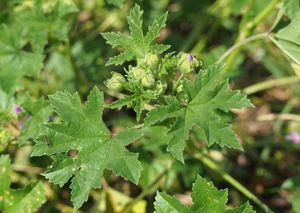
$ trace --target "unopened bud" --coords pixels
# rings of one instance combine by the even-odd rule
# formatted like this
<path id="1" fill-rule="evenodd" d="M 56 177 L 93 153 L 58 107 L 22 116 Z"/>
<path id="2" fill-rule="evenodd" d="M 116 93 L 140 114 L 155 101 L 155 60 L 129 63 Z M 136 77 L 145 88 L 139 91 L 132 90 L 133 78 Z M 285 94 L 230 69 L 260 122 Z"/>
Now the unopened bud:
<path id="1" fill-rule="evenodd" d="M 158 59 L 157 55 L 153 54 L 147 54 L 145 57 L 146 64 L 150 67 L 156 66 L 158 63 Z"/>
<path id="2" fill-rule="evenodd" d="M 181 93 L 183 90 L 183 84 L 181 82 L 181 85 L 180 83 L 176 89 L 176 91 L 177 93 Z"/>
<path id="3" fill-rule="evenodd" d="M 159 82 L 155 87 L 153 93 L 155 94 L 153 95 L 158 95 L 162 94 L 165 90 L 167 86 L 167 85 L 168 84 Z"/>
<path id="4" fill-rule="evenodd" d="M 154 84 L 155 80 L 153 75 L 149 70 L 148 73 L 147 71 L 141 80 L 141 84 L 145 87 L 150 87 Z"/>
<path id="5" fill-rule="evenodd" d="M 130 77 L 135 80 L 139 81 L 142 85 L 142 86 L 147 87 L 151 87 L 154 83 L 155 80 L 153 75 L 151 71 L 149 70 L 144 70 L 137 67 L 133 67 L 135 68 L 130 69 L 128 73 L 129 77 Z"/>
<path id="6" fill-rule="evenodd" d="M 199 61 L 194 57 L 190 54 L 186 53 L 180 53 L 179 59 L 178 62 L 178 66 L 180 70 L 184 73 L 188 73 L 192 71 L 199 66 Z"/>
<path id="7" fill-rule="evenodd" d="M 123 85 L 126 81 L 126 80 L 123 75 L 120 75 L 122 74 L 116 72 L 112 72 L 112 77 L 108 80 L 104 82 L 105 86 L 109 89 L 113 90 L 118 91 L 122 90 L 123 86 Z"/>

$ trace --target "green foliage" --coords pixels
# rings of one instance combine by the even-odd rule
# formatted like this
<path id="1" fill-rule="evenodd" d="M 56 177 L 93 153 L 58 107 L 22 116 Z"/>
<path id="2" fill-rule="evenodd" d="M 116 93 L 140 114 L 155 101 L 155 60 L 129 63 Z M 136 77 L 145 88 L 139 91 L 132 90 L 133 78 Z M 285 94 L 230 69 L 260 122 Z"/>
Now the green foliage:
<path id="1" fill-rule="evenodd" d="M 287 55 L 294 61 L 298 64 L 300 65 L 300 27 L 299 29 L 300 21 L 300 11 L 299 9 L 297 15 L 292 19 L 290 24 L 284 28 L 278 31 L 275 35 L 276 41 L 274 38 L 273 40 L 276 45 Z"/>
<path id="2" fill-rule="evenodd" d="M 183 89 L 186 96 L 185 102 L 181 102 L 174 97 L 169 96 L 165 97 L 166 105 L 162 105 L 149 112 L 145 120 L 145 125 L 148 126 L 152 125 L 170 118 L 175 118 L 172 127 L 168 133 L 171 137 L 168 143 L 168 149 L 175 158 L 183 162 L 184 161 L 182 151 L 183 153 L 185 141 L 189 138 L 189 132 L 196 124 L 205 131 L 209 147 L 210 146 L 216 143 L 221 146 L 225 146 L 237 149 L 242 149 L 236 137 L 231 129 L 231 125 L 224 122 L 216 112 L 219 110 L 226 112 L 233 108 L 253 107 L 249 99 L 238 91 L 232 91 L 228 89 L 228 80 L 220 81 L 222 77 L 222 66 L 218 65 L 208 67 L 208 69 L 199 73 L 194 81 L 184 80 L 183 85 Z"/>
<path id="3" fill-rule="evenodd" d="M 43 55 L 44 48 L 47 43 L 49 37 L 62 41 L 67 41 L 68 25 L 70 24 L 65 20 L 68 15 L 77 11 L 77 7 L 72 1 L 68 0 L 43 1 L 37 0 L 32 2 L 32 4 L 21 3 L 11 16 L 9 24 L 2 24 L 0 27 L 0 77 L 1 87 L 4 91 L 13 93 L 17 83 L 25 76 L 36 76 L 43 66 L 44 54 Z"/>
<path id="4" fill-rule="evenodd" d="M 212 183 L 207 181 L 203 178 L 198 175 L 195 183 L 194 183 L 192 191 L 192 199 L 193 203 L 191 207 L 188 207 L 184 205 L 174 197 L 171 196 L 163 192 L 158 192 L 156 197 L 155 206 L 156 213 L 163 213 L 167 212 L 172 213 L 192 213 L 196 212 L 207 213 L 213 212 L 248 213 L 254 213 L 252 206 L 247 203 L 241 206 L 234 209 L 230 209 L 225 206 L 228 200 L 228 194 L 227 190 L 217 190 Z"/>
<path id="5" fill-rule="evenodd" d="M 26 140 L 30 139 L 34 139 L 42 133 L 41 123 L 42 124 L 48 122 L 48 118 L 52 111 L 49 106 L 48 102 L 42 99 L 38 100 L 34 102 L 33 101 L 28 99 L 22 105 L 23 107 L 29 115 L 29 116 L 21 129 L 20 135 L 18 139 L 19 143 L 19 144 L 23 144 Z"/>
<path id="6" fill-rule="evenodd" d="M 11 170 L 10 159 L 8 155 L 1 155 L 0 158 L 0 208 L 1 212 L 9 213 L 22 212 L 33 212 L 37 211 L 46 200 L 44 187 L 42 183 L 38 182 L 30 184 L 24 188 L 18 189 L 10 189 L 11 180 L 10 175 L 11 177 Z"/>
<path id="7" fill-rule="evenodd" d="M 285 14 L 291 19 L 295 18 L 297 15 L 298 12 L 299 14 L 300 8 L 300 1 L 298 0 L 283 0 L 283 9 Z"/>
<path id="8" fill-rule="evenodd" d="M 107 0 L 108 3 L 116 6 L 119 7 L 124 3 L 124 0 Z"/>
<path id="9" fill-rule="evenodd" d="M 292 202 L 293 211 L 296 213 L 299 213 L 300 211 L 300 190 L 298 190 L 300 189 L 296 190 L 295 194 L 293 195 Z"/>
<path id="10" fill-rule="evenodd" d="M 212 184 L 199 176 L 193 186 L 192 198 L 193 204 L 188 207 L 166 193 L 157 193 L 155 205 L 156 212 L 254 212 L 248 203 L 236 208 L 228 208 L 244 199 L 242 194 L 263 209 L 268 210 L 265 204 L 234 178 L 254 177 L 250 188 L 258 186 L 277 188 L 282 182 L 282 178 L 276 179 L 276 168 L 281 174 L 286 165 L 296 163 L 298 137 L 293 145 L 293 152 L 287 161 L 284 151 L 291 150 L 291 143 L 276 145 L 276 152 L 270 152 L 273 145 L 269 141 L 274 134 L 274 141 L 281 140 L 284 136 L 280 134 L 283 118 L 294 119 L 298 104 L 291 100 L 285 104 L 285 99 L 297 99 L 299 84 L 285 86 L 286 82 L 298 82 L 297 75 L 256 85 L 260 89 L 279 81 L 279 91 L 286 86 L 285 94 L 279 93 L 280 103 L 273 104 L 273 93 L 253 95 L 254 103 L 258 103 L 258 113 L 246 110 L 228 113 L 232 109 L 254 106 L 240 91 L 230 89 L 228 76 L 241 77 L 240 81 L 235 81 L 235 87 L 241 88 L 266 77 L 270 70 L 276 78 L 299 74 L 299 67 L 282 57 L 280 52 L 269 43 L 258 49 L 259 39 L 270 39 L 295 62 L 300 64 L 299 0 L 272 0 L 204 1 L 196 5 L 196 1 L 139 1 L 145 11 L 136 5 L 127 13 L 134 2 L 121 0 L 92 1 L 80 0 L 15 0 L 0 2 L 0 152 L 7 154 L 0 157 L 0 212 L 64 211 L 69 208 L 69 194 L 75 210 L 79 208 L 89 199 L 90 192 L 94 189 L 105 188 L 92 193 L 93 202 L 88 202 L 81 211 L 130 212 L 140 212 L 145 209 L 146 200 L 136 202 L 145 194 L 150 201 L 157 189 L 179 193 L 188 193 L 197 173 L 207 176 L 211 172 L 218 174 L 239 191 L 231 196 L 232 201 L 227 207 L 228 195 L 227 190 L 217 190 Z M 270 109 L 275 118 L 281 120 L 275 122 L 275 132 L 269 132 L 252 121 L 265 113 L 260 107 Z M 299 177 L 287 179 L 282 186 L 293 194 L 289 200 L 295 212 L 299 211 Z M 222 152 L 222 147 L 243 150 L 231 126 L 235 116 L 240 123 L 236 127 L 251 155 Z M 27 184 L 29 178 L 36 179 L 41 171 L 42 175 L 59 188 L 47 183 L 48 204 L 41 210 L 37 210 L 45 201 L 44 185 L 40 182 L 30 184 L 22 189 L 12 189 Z M 126 19 L 129 26 L 128 33 L 112 32 L 101 33 L 106 41 L 99 39 L 99 31 L 120 30 L 127 27 Z M 90 85 L 99 85 L 105 83 L 107 98 L 104 104 L 104 94 L 95 87 L 89 92 Z M 284 119 L 284 128 L 293 131 L 300 126 Z M 125 106 L 134 109 L 136 116 L 129 111 L 117 112 L 109 109 L 120 109 Z M 109 59 L 113 52 L 105 46 L 105 42 L 121 53 Z M 168 14 L 166 10 L 170 11 L 169 27 L 160 34 L 165 25 Z M 171 43 L 173 52 L 166 53 L 171 46 L 157 43 L 157 40 Z M 251 156 L 261 156 L 263 164 L 258 164 Z M 126 61 L 126 67 L 118 66 L 111 70 L 103 65 L 123 65 Z M 253 129 L 267 135 L 254 135 Z M 273 165 L 271 170 L 264 168 L 269 162 Z M 291 169 L 287 176 L 294 173 L 296 169 Z M 14 163 L 10 172 L 10 158 Z M 207 141 L 208 147 L 203 146 L 202 141 Z M 288 116 L 276 115 L 281 111 Z M 121 177 L 135 184 L 124 182 Z M 272 17 L 278 13 L 274 23 Z M 34 157 L 29 160 L 31 150 Z M 50 160 L 52 165 L 45 169 Z M 106 80 L 110 70 L 111 78 Z M 250 171 L 258 168 L 256 174 Z M 224 63 L 224 67 L 215 63 Z M 266 105 L 270 99 L 272 104 Z"/>
<path id="11" fill-rule="evenodd" d="M 63 123 L 52 123 L 44 125 L 48 133 L 39 137 L 36 141 L 32 155 L 33 156 L 50 155 L 53 159 L 53 164 L 43 175 L 53 183 L 58 184 L 62 187 L 69 179 L 72 179 L 70 187 L 72 191 L 71 199 L 76 209 L 80 207 L 88 198 L 90 190 L 101 187 L 101 178 L 105 169 L 111 170 L 116 174 L 121 176 L 135 183 L 138 182 L 142 170 L 137 154 L 129 152 L 125 147 L 126 146 L 142 136 L 141 132 L 135 129 L 127 129 L 113 137 L 101 118 L 104 104 L 103 98 L 103 94 L 95 87 L 90 93 L 84 106 L 81 105 L 78 94 L 71 95 L 69 92 L 59 92 L 49 97 L 51 105 L 55 111 L 63 119 Z"/>
<path id="12" fill-rule="evenodd" d="M 133 9 L 132 9 L 128 18 L 129 27 L 131 32 L 130 36 L 119 33 L 112 32 L 106 33 L 102 33 L 102 35 L 106 40 L 108 44 L 112 45 L 113 48 L 120 47 L 125 49 L 122 53 L 109 59 L 106 65 L 120 65 L 127 61 L 133 60 L 133 59 L 137 60 L 144 57 L 147 53 L 160 54 L 166 50 L 171 46 L 153 43 L 159 35 L 160 30 L 165 26 L 166 19 L 168 14 L 166 13 L 154 20 L 152 24 L 149 26 L 148 31 L 146 35 L 144 35 L 143 30 L 143 23 L 142 18 L 143 12 L 138 5 L 135 5 Z"/>

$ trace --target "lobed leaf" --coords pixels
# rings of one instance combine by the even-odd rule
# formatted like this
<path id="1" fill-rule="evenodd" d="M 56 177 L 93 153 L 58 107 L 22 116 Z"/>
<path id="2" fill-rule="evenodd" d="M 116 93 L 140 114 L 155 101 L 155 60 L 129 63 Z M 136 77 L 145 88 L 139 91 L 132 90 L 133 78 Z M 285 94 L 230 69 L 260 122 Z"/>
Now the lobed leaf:
<path id="1" fill-rule="evenodd" d="M 218 65 L 208 67 L 208 69 L 199 73 L 194 81 L 187 80 L 183 81 L 185 94 L 189 97 L 188 104 L 182 104 L 174 97 L 168 97 L 166 100 L 167 104 L 158 107 L 148 113 L 144 121 L 146 126 L 149 126 L 169 118 L 176 118 L 171 129 L 168 134 L 172 137 L 168 143 L 168 149 L 175 158 L 183 162 L 183 155 L 184 145 L 189 136 L 189 132 L 195 124 L 204 130 L 209 146 L 210 146 L 216 143 L 222 147 L 224 146 L 237 149 L 242 149 L 242 148 L 232 130 L 230 125 L 224 122 L 218 114 L 216 110 L 221 110 L 225 112 L 233 108 L 253 107 L 249 99 L 238 91 L 233 91 L 228 89 L 229 86 L 228 81 L 221 81 L 221 76 L 222 66 Z"/>
<path id="2" fill-rule="evenodd" d="M 284 28 L 280 30 L 275 34 L 275 38 L 271 37 L 272 41 L 287 55 L 294 61 L 298 64 L 300 65 L 300 31 L 299 27 L 300 23 L 300 10 L 299 10 L 296 16 L 292 19 L 290 24 Z"/>
<path id="3" fill-rule="evenodd" d="M 5 155 L 1 155 L 0 158 L 0 210 L 6 213 L 25 212 L 33 212 L 37 211 L 46 200 L 44 187 L 42 183 L 38 182 L 30 184 L 24 188 L 20 189 L 10 189 L 10 183 L 11 185 L 10 178 L 11 168 L 9 156 Z"/>
<path id="4" fill-rule="evenodd" d="M 239 207 L 233 209 L 229 209 L 225 206 L 228 200 L 228 194 L 227 190 L 219 190 L 214 187 L 212 183 L 207 181 L 203 178 L 198 175 L 196 181 L 193 185 L 192 194 L 192 201 L 193 203 L 191 207 L 184 206 L 183 204 L 174 197 L 162 192 L 158 192 L 155 199 L 156 200 L 154 204 L 155 206 L 156 213 L 170 212 L 175 213 L 190 213 L 199 212 L 203 213 L 218 212 L 250 213 L 254 213 L 252 206 L 247 203 Z"/>
<path id="5" fill-rule="evenodd" d="M 48 155 L 53 158 L 53 165 L 43 174 L 50 182 L 62 186 L 69 180 L 71 180 L 71 200 L 77 210 L 89 197 L 90 190 L 94 189 L 101 188 L 101 178 L 105 169 L 108 169 L 130 181 L 137 183 L 141 174 L 142 167 L 138 159 L 138 154 L 129 152 L 125 147 L 142 136 L 142 131 L 135 129 L 127 129 L 118 135 L 112 136 L 102 119 L 103 106 L 104 106 L 103 94 L 96 87 L 90 92 L 85 105 L 81 104 L 78 94 L 71 95 L 69 92 L 57 92 L 56 94 L 49 96 L 50 102 L 53 108 L 64 121 L 58 124 L 51 123 L 43 126 L 48 130 L 47 134 L 41 136 L 34 142 L 36 143 L 33 150 L 32 156 Z"/>
<path id="6" fill-rule="evenodd" d="M 112 48 L 120 47 L 124 49 L 122 53 L 109 59 L 106 65 L 119 65 L 127 61 L 136 60 L 144 57 L 148 53 L 159 54 L 171 47 L 167 45 L 153 44 L 159 35 L 160 31 L 165 25 L 167 14 L 166 12 L 161 16 L 153 21 L 153 23 L 148 27 L 148 31 L 146 35 L 144 35 L 143 28 L 143 19 L 142 21 L 143 12 L 139 6 L 135 5 L 131 11 L 127 19 L 128 21 L 130 32 L 130 36 L 124 35 L 120 33 L 111 32 L 101 33 L 104 38 L 108 44 L 112 45 Z"/>

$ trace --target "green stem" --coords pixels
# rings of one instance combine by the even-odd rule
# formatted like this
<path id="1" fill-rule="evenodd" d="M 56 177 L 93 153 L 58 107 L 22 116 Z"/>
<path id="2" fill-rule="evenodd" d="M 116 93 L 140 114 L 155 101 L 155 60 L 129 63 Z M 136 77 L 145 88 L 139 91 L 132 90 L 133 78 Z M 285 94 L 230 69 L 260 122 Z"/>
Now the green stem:
<path id="1" fill-rule="evenodd" d="M 241 41 L 235 44 L 231 47 L 218 59 L 216 63 L 219 64 L 227 58 L 231 53 L 245 45 L 253 41 L 265 38 L 268 38 L 268 33 L 260 33 L 262 34 L 257 34 Z"/>
<path id="2" fill-rule="evenodd" d="M 181 73 L 181 74 L 177 80 L 176 81 L 173 88 L 172 94 L 174 94 L 176 90 L 179 85 L 181 80 L 183 79 L 184 75 L 184 73 Z"/>
<path id="3" fill-rule="evenodd" d="M 17 172 L 28 172 L 34 174 L 39 174 L 43 172 L 42 168 L 38 167 L 36 167 L 25 165 L 15 164 L 13 164 L 11 165 L 12 169 L 13 170 Z"/>
<path id="4" fill-rule="evenodd" d="M 276 120 L 287 121 L 293 121 L 300 122 L 300 115 L 288 113 L 275 114 L 269 113 L 271 114 L 264 114 L 257 117 L 257 120 L 260 121 L 272 121 Z"/>
<path id="5" fill-rule="evenodd" d="M 255 18 L 244 25 L 241 29 L 235 43 L 237 43 L 236 44 L 240 42 L 250 34 L 256 26 L 262 22 L 272 11 L 276 6 L 279 0 L 272 0 L 268 5 L 268 6 L 263 9 Z M 234 50 L 230 56 L 227 61 L 226 66 L 224 70 L 224 74 L 228 75 L 231 71 L 233 69 L 231 69 L 237 56 L 239 55 L 239 50 L 237 49 L 235 50 Z"/>
<path id="6" fill-rule="evenodd" d="M 300 82 L 300 78 L 297 76 L 293 76 L 289 77 L 283 77 L 285 78 L 267 80 L 253 85 L 246 87 L 243 91 L 245 94 L 250 95 L 260 91 L 264 90 L 277 86 L 285 85 L 289 85 L 291 84 Z"/>
<path id="7" fill-rule="evenodd" d="M 152 194 L 152 192 L 158 188 L 158 185 L 161 179 L 167 174 L 169 170 L 172 167 L 173 161 L 170 166 L 163 171 L 150 185 L 150 186 L 141 193 L 127 205 L 120 211 L 123 213 L 129 213 L 135 205 L 138 202 L 146 196 L 150 194 Z"/>
<path id="8" fill-rule="evenodd" d="M 272 0 L 271 3 L 270 2 L 266 8 L 265 6 L 265 9 L 255 17 L 252 23 L 253 28 L 254 27 L 256 26 L 266 18 L 264 17 L 267 17 L 272 11 L 276 6 L 279 1 L 280 0 Z"/>
<path id="9" fill-rule="evenodd" d="M 221 168 L 212 160 L 208 157 L 202 154 L 198 154 L 200 155 L 194 155 L 195 158 L 199 159 L 202 163 L 215 172 L 220 175 L 223 179 L 229 183 L 243 194 L 249 199 L 256 203 L 260 208 L 269 213 L 273 211 L 257 197 L 250 191 L 246 188 L 239 182 L 229 174 L 226 172 Z"/>
<path id="10" fill-rule="evenodd" d="M 286 114 L 291 112 L 293 108 L 293 106 L 297 99 L 295 98 L 291 98 L 293 99 L 290 99 L 284 107 L 280 114 Z M 277 120 L 274 125 L 274 132 L 279 135 L 280 135 L 280 132 L 282 128 L 284 121 L 282 120 Z"/>

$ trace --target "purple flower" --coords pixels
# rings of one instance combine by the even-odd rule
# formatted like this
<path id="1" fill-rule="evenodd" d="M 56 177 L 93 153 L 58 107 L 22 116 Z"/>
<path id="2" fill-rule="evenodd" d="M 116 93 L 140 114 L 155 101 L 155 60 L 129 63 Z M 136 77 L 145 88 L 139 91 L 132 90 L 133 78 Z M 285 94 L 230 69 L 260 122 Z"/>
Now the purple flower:
<path id="1" fill-rule="evenodd" d="M 289 134 L 285 137 L 287 141 L 288 140 L 289 140 L 296 144 L 300 144 L 300 134 L 296 132 L 293 132 Z"/>
<path id="2" fill-rule="evenodd" d="M 188 54 L 188 58 L 189 62 L 192 62 L 193 60 L 193 56 L 190 54 Z"/>
<path id="3" fill-rule="evenodd" d="M 53 122 L 54 121 L 54 117 L 51 115 L 49 116 L 48 117 L 48 122 Z"/>
<path id="4" fill-rule="evenodd" d="M 16 106 L 13 107 L 12 110 L 14 112 L 17 114 L 18 114 L 24 111 L 23 110 L 21 107 L 16 105 Z"/>

